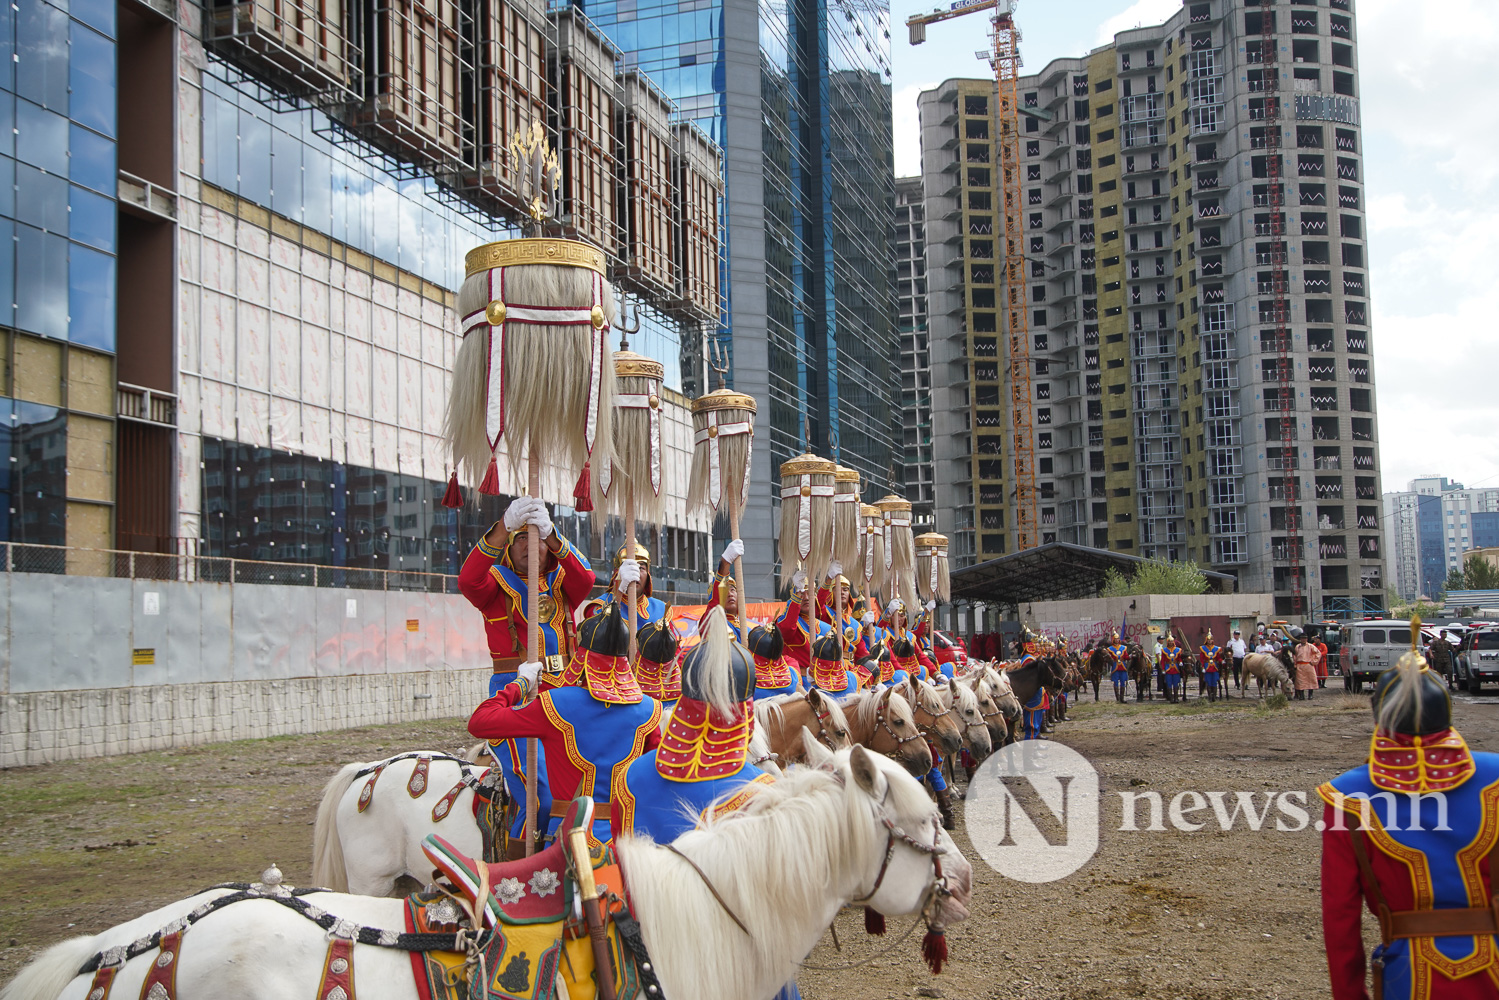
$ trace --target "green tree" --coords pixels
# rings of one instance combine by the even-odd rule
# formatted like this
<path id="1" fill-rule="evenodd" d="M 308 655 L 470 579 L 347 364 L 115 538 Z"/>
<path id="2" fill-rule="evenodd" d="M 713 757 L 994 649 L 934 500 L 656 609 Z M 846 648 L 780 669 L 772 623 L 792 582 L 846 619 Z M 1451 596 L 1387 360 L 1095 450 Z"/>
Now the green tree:
<path id="1" fill-rule="evenodd" d="M 1444 585 L 1444 591 L 1461 590 L 1469 589 L 1467 585 L 1465 573 L 1462 569 L 1454 568 L 1450 570 Z"/>
<path id="2" fill-rule="evenodd" d="M 1466 585 L 1465 589 L 1476 590 L 1499 589 L 1499 568 L 1482 557 L 1474 555 L 1466 558 L 1464 566 L 1463 575 Z"/>
<path id="3" fill-rule="evenodd" d="M 1112 567 L 1107 570 L 1100 595 L 1106 597 L 1158 594 L 1181 594 L 1194 595 L 1204 593 L 1208 587 L 1207 578 L 1195 562 L 1191 561 L 1183 563 L 1152 559 L 1142 564 L 1129 576 Z"/>

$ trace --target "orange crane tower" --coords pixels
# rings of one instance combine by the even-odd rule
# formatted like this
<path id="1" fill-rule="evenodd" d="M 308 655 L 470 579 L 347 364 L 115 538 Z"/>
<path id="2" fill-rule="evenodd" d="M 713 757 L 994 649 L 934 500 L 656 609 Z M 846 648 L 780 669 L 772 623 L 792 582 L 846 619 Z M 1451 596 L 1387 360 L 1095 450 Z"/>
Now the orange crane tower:
<path id="1" fill-rule="evenodd" d="M 1017 552 L 1036 546 L 1039 540 L 1030 353 L 1023 213 L 1024 195 L 1020 162 L 1020 107 L 1016 88 L 1021 64 L 1019 49 L 1020 33 L 1012 18 L 1017 0 L 977 0 L 965 3 L 960 0 L 949 8 L 912 16 L 906 20 L 911 45 L 924 43 L 927 25 L 982 11 L 992 11 L 992 51 L 986 55 L 996 76 L 999 174 L 997 182 L 1004 219 L 1005 333 L 1008 339 L 1010 376 L 1013 485 Z"/>

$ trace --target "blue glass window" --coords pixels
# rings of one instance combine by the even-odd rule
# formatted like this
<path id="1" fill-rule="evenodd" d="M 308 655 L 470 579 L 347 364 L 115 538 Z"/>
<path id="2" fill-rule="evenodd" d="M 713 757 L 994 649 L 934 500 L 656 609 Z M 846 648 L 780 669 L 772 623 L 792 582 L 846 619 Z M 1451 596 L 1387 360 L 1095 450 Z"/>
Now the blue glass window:
<path id="1" fill-rule="evenodd" d="M 0 217 L 15 218 L 15 195 L 14 188 L 15 178 L 14 161 L 8 157 L 0 157 Z"/>
<path id="2" fill-rule="evenodd" d="M 75 182 L 112 196 L 117 190 L 116 146 L 114 142 L 77 125 L 72 125 L 70 129 L 71 146 L 70 151 L 70 178 Z"/>
<path id="3" fill-rule="evenodd" d="M 88 24 L 111 38 L 116 37 L 116 4 L 110 0 L 69 0 L 69 10 L 72 16 Z"/>
<path id="4" fill-rule="evenodd" d="M 65 543 L 66 505 L 66 451 L 67 437 L 66 414 L 54 407 L 0 398 L 0 466 L 5 470 L 0 476 L 0 540 L 37 544 L 60 545 Z"/>
<path id="5" fill-rule="evenodd" d="M 239 114 L 238 151 L 238 190 L 242 196 L 261 205 L 270 206 L 271 178 L 270 174 L 271 152 L 271 125 L 242 109 Z"/>
<path id="6" fill-rule="evenodd" d="M 64 114 L 68 112 L 69 62 L 68 36 L 70 20 L 63 11 L 40 0 L 18 0 L 16 81 L 17 91 L 22 97 Z"/>
<path id="7" fill-rule="evenodd" d="M 17 100 L 16 105 L 16 156 L 23 162 L 32 164 L 62 177 L 68 176 L 68 152 L 69 124 L 66 118 L 24 100 Z"/>
<path id="8" fill-rule="evenodd" d="M 14 155 L 15 143 L 15 112 L 16 100 L 11 93 L 0 92 L 0 153 L 7 155 Z"/>
<path id="9" fill-rule="evenodd" d="M 74 23 L 72 27 L 72 52 L 70 78 L 72 93 L 72 118 L 108 136 L 116 136 L 116 51 L 114 42 L 83 25 Z"/>
<path id="10" fill-rule="evenodd" d="M 291 219 L 301 221 L 303 204 L 302 199 L 302 155 L 303 144 L 299 139 L 276 128 L 271 134 L 271 210 Z"/>
<path id="11" fill-rule="evenodd" d="M 10 219 L 0 219 L 0 325 L 14 326 L 15 232 L 15 225 Z"/>
<path id="12" fill-rule="evenodd" d="M 66 339 L 68 330 L 68 241 L 64 236 L 45 233 L 28 225 L 17 224 L 16 261 L 16 326 L 22 330 L 57 339 Z"/>
<path id="13" fill-rule="evenodd" d="M 115 251 L 116 202 L 74 185 L 70 191 L 69 234 L 72 239 L 111 253 Z"/>
<path id="14" fill-rule="evenodd" d="M 68 306 L 70 317 L 69 340 L 73 343 L 108 351 L 115 351 L 116 279 L 116 262 L 114 258 L 74 244 L 70 249 Z"/>
<path id="15" fill-rule="evenodd" d="M 25 163 L 17 166 L 16 177 L 17 210 L 15 217 L 21 221 L 54 233 L 66 234 L 68 230 L 68 181 L 62 177 L 43 172 Z"/>

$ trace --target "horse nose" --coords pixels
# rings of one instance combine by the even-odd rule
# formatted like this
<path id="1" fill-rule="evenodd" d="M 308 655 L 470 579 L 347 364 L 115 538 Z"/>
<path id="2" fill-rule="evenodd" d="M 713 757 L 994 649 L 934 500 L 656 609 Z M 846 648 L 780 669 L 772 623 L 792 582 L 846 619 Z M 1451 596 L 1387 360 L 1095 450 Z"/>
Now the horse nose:
<path id="1" fill-rule="evenodd" d="M 945 732 L 942 736 L 942 743 L 945 749 L 949 752 L 955 754 L 961 751 L 962 747 L 962 737 L 960 732 L 953 731 L 951 732 Z"/>

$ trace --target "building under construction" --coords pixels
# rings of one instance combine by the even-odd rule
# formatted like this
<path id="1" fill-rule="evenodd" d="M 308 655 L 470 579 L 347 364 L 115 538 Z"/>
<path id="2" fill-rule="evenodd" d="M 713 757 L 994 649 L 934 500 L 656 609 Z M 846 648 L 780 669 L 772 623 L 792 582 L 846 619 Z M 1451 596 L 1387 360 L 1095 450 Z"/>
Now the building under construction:
<path id="1" fill-rule="evenodd" d="M 1004 206 L 997 141 L 1001 124 L 994 78 L 950 80 L 919 97 L 936 528 L 951 536 L 959 566 L 1017 551 L 1017 513 L 1031 476 L 1015 474 L 1017 457 L 1034 472 L 1037 544 L 1059 541 L 1199 564 L 1237 576 L 1241 589 L 1274 591 L 1278 615 L 1360 612 L 1383 606 L 1384 558 L 1377 524 L 1380 494 L 1370 333 L 1355 28 L 1350 0 L 1315 6 L 1266 2 L 1250 7 L 1210 0 L 1188 3 L 1165 24 L 1128 31 L 1084 57 L 1059 59 L 1017 81 L 1023 220 L 1023 289 L 1005 283 Z M 1026 420 L 1017 421 L 1006 302 L 1022 302 L 1030 402 Z"/>

